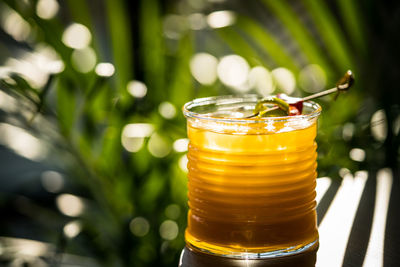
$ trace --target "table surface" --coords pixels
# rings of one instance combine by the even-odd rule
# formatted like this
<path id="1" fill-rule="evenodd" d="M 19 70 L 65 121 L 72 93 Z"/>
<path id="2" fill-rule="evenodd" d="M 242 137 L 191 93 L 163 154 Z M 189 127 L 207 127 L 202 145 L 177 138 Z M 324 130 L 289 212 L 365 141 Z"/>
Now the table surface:
<path id="1" fill-rule="evenodd" d="M 381 169 L 375 172 L 359 171 L 353 175 L 349 173 L 345 175 L 342 180 L 336 180 L 325 177 L 317 178 L 317 213 L 319 233 L 319 248 L 303 253 L 288 257 L 281 258 L 249 260 L 245 259 L 230 259 L 197 252 L 187 248 L 182 251 L 179 267 L 246 266 L 258 267 L 262 266 L 327 267 L 395 267 L 400 266 L 400 180 L 399 172 L 388 169 Z"/>

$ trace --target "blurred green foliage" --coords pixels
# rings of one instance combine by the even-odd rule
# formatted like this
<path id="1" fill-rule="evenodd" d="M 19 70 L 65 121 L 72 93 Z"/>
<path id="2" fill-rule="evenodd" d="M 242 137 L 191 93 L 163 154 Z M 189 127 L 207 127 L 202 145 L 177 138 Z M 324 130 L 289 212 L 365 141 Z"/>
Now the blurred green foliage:
<path id="1" fill-rule="evenodd" d="M 110 0 L 62 1 L 56 2 L 59 8 L 53 16 L 47 17 L 39 12 L 39 1 L 4 0 L 0 4 L 2 27 L 0 31 L 0 59 L 4 72 L 0 72 L 2 97 L 10 96 L 17 101 L 15 106 L 10 108 L 11 103 L 1 105 L 1 121 L 5 125 L 14 125 L 39 138 L 47 148 L 45 155 L 40 161 L 62 170 L 68 182 L 60 191 L 51 193 L 52 204 L 45 203 L 43 209 L 53 210 L 49 216 L 57 222 L 42 239 L 59 245 L 60 250 L 95 258 L 101 266 L 177 266 L 180 251 L 184 245 L 184 233 L 187 211 L 185 162 L 184 151 L 173 149 L 174 141 L 186 137 L 185 120 L 180 113 L 181 106 L 189 100 L 204 96 L 239 93 L 218 80 L 210 84 L 199 83 L 193 78 L 190 67 L 191 60 L 196 53 L 205 52 L 218 58 L 232 53 L 242 56 L 251 67 L 263 66 L 270 70 L 283 67 L 291 71 L 297 79 L 306 66 L 316 64 L 321 67 L 326 78 L 326 88 L 334 85 L 347 69 L 352 69 L 356 76 L 356 87 L 334 103 L 329 97 L 320 101 L 324 111 L 319 123 L 319 175 L 339 178 L 339 171 L 347 168 L 350 173 L 362 169 L 372 170 L 384 166 L 397 167 L 399 159 L 399 97 L 395 85 L 399 78 L 385 79 L 385 70 L 396 65 L 390 59 L 379 61 L 386 48 L 373 46 L 377 37 L 392 36 L 390 31 L 370 27 L 375 21 L 373 8 L 382 6 L 370 0 L 363 8 L 358 1 L 319 1 L 315 0 L 287 1 L 257 0 L 251 1 L 160 1 L 156 0 L 136 1 Z M 18 67 L 28 55 L 37 54 L 40 47 L 45 47 L 56 54 L 55 62 L 62 62 L 63 69 L 45 71 L 44 78 L 35 84 Z M 78 216 L 68 216 L 56 211 L 54 203 L 59 195 L 66 193 L 83 197 L 86 209 Z M 84 25 L 90 33 L 89 43 L 84 47 L 72 47 L 64 40 L 67 27 L 73 23 Z M 207 15 L 220 10 L 230 10 L 235 22 L 221 27 L 207 26 Z M 152 130 L 142 135 L 135 132 L 124 141 L 123 132 L 125 125 L 144 122 Z M 79 235 L 69 238 L 62 234 L 64 225 L 77 219 L 81 226 Z M 142 97 L 129 92 L 129 83 L 141 81 L 148 88 Z M 359 148 L 366 153 L 365 159 L 352 160 L 348 154 L 354 148 Z M 374 139 L 370 130 L 377 125 L 387 132 L 383 138 Z M 371 125 L 371 117 L 378 109 L 383 109 L 387 119 L 381 117 Z M 101 66 L 110 72 L 110 65 L 100 65 L 100 62 L 111 62 L 116 72 L 110 75 L 101 72 Z M 298 96 L 310 94 L 299 84 L 293 94 Z M 13 199 L 18 192 L 2 192 L 2 199 Z M 38 220 L 43 212 L 39 210 L 32 220 Z M 200 19 L 193 21 L 189 17 L 194 14 Z M 391 24 L 382 20 L 382 26 Z M 282 91 L 279 85 L 274 93 Z M 17 25 L 22 20 L 24 26 Z"/>

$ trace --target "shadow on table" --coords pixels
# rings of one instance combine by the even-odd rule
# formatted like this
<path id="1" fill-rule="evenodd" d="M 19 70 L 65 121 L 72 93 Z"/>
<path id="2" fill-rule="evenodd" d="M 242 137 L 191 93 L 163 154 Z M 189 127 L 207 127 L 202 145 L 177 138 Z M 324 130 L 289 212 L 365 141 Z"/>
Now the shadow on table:
<path id="1" fill-rule="evenodd" d="M 318 248 L 314 248 L 302 253 L 290 256 L 274 258 L 264 259 L 235 259 L 215 256 L 199 252 L 186 247 L 182 252 L 179 267 L 242 267 L 240 266 L 247 267 L 293 267 L 293 266 L 300 267 L 315 267 L 316 259 L 316 255 Z"/>

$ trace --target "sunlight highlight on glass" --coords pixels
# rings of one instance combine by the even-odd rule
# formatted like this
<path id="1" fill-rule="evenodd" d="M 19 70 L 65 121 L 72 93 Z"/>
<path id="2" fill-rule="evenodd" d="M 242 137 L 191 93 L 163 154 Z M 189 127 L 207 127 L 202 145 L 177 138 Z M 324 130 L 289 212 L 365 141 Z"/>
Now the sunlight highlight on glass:
<path id="1" fill-rule="evenodd" d="M 83 49 L 87 47 L 90 43 L 92 38 L 91 34 L 89 30 L 85 25 L 77 23 L 74 23 L 67 27 L 62 36 L 62 40 L 65 45 L 71 48 L 78 49 Z"/>
<path id="2" fill-rule="evenodd" d="M 59 5 L 57 1 L 55 0 L 39 0 L 37 3 L 36 8 L 36 12 L 39 17 L 43 19 L 51 19 L 55 17 L 59 10 Z"/>
<path id="3" fill-rule="evenodd" d="M 190 63 L 190 69 L 193 76 L 199 83 L 206 85 L 211 85 L 216 81 L 217 77 L 217 71 L 218 59 L 212 55 L 207 53 L 197 53 L 191 58 Z"/>
<path id="4" fill-rule="evenodd" d="M 85 207 L 84 203 L 82 199 L 76 196 L 69 194 L 62 194 L 56 197 L 56 204 L 59 210 L 65 215 L 72 217 L 76 217 L 81 215 L 84 211 Z"/>
<path id="5" fill-rule="evenodd" d="M 236 16 L 234 12 L 225 10 L 223 11 L 217 11 L 213 12 L 208 15 L 207 20 L 208 25 L 212 28 L 221 28 L 229 26 L 234 24 L 236 20 Z"/>

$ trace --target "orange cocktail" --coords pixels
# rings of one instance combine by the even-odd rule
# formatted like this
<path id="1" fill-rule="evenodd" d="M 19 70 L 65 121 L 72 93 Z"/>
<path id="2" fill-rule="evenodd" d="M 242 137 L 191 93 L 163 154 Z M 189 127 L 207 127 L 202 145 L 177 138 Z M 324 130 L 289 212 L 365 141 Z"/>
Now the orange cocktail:
<path id="1" fill-rule="evenodd" d="M 222 97 L 199 99 L 185 105 L 184 111 L 188 124 L 189 149 L 188 156 L 188 194 L 189 202 L 188 225 L 186 232 L 186 242 L 190 247 L 215 254 L 236 257 L 265 257 L 297 253 L 318 244 L 318 234 L 316 225 L 315 196 L 317 157 L 315 140 L 317 129 L 316 121 L 320 111 L 320 106 L 314 103 L 304 103 L 304 115 L 295 116 L 248 119 L 243 118 L 253 110 L 258 98 L 253 95 L 243 97 Z"/>

